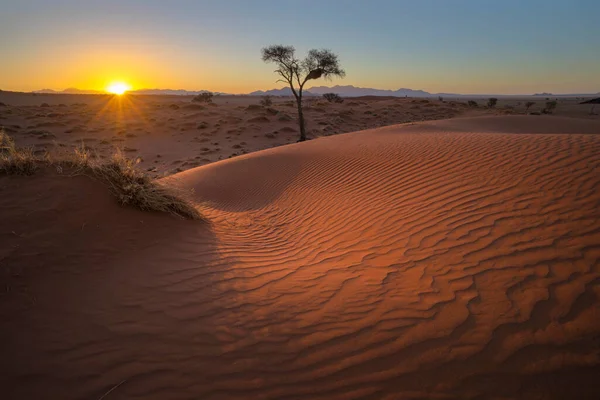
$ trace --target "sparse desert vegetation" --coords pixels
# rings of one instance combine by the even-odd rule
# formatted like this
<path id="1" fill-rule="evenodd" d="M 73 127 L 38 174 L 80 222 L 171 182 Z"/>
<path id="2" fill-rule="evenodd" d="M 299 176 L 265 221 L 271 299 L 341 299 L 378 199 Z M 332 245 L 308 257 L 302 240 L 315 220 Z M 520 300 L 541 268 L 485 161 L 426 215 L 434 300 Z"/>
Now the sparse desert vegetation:
<path id="1" fill-rule="evenodd" d="M 526 111 L 528 112 L 530 108 L 534 105 L 535 105 L 535 102 L 529 101 L 525 103 Z"/>
<path id="2" fill-rule="evenodd" d="M 195 96 L 192 100 L 193 102 L 206 103 L 212 103 L 213 101 L 214 94 L 211 92 L 204 92 Z"/>
<path id="3" fill-rule="evenodd" d="M 283 81 L 289 85 L 297 104 L 299 126 L 300 130 L 300 137 L 299 141 L 304 141 L 307 139 L 306 126 L 302 104 L 304 87 L 308 81 L 321 78 L 328 79 L 335 77 L 344 78 L 345 72 L 341 67 L 340 62 L 337 55 L 330 51 L 325 49 L 318 50 L 314 49 L 310 50 L 305 58 L 301 60 L 295 56 L 295 50 L 294 46 L 273 45 L 262 49 L 262 61 L 269 63 L 273 63 L 278 67 L 275 71 Z"/>
<path id="4" fill-rule="evenodd" d="M 266 107 L 268 107 L 272 106 L 273 103 L 272 96 L 268 95 L 266 95 L 262 97 L 260 102 L 261 106 Z"/>
<path id="5" fill-rule="evenodd" d="M 137 160 L 126 158 L 121 151 L 117 150 L 108 161 L 101 161 L 96 157 L 84 146 L 79 147 L 69 154 L 62 152 L 57 154 L 45 153 L 41 156 L 36 156 L 31 148 L 17 148 L 12 138 L 0 129 L 0 173 L 8 175 L 32 175 L 41 168 L 54 168 L 58 173 L 75 174 L 82 174 L 97 179 L 105 184 L 116 197 L 120 205 L 135 207 L 141 210 L 163 212 L 187 219 L 201 219 L 201 215 L 193 205 L 184 191 L 169 187 L 152 179 L 136 168 Z"/>
<path id="6" fill-rule="evenodd" d="M 542 113 L 545 114 L 552 114 L 556 108 L 558 103 L 556 102 L 558 101 L 547 101 L 543 110 L 542 108 Z"/>
<path id="7" fill-rule="evenodd" d="M 13 139 L 5 132 L 4 128 L 0 128 L 0 173 L 12 175 L 32 175 L 37 169 L 37 165 L 32 148 L 28 148 L 18 149 L 15 144 Z"/>
<path id="8" fill-rule="evenodd" d="M 342 97 L 335 93 L 327 93 L 323 94 L 323 96 L 324 99 L 331 103 L 343 103 L 343 101 L 344 101 Z"/>

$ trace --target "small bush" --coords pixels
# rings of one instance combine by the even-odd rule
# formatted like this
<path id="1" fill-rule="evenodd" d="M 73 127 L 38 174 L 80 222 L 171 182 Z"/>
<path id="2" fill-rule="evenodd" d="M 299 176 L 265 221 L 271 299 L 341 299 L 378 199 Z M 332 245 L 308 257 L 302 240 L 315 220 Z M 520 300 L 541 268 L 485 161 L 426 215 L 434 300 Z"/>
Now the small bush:
<path id="1" fill-rule="evenodd" d="M 165 186 L 150 178 L 136 168 L 138 161 L 126 158 L 121 152 L 117 152 L 108 163 L 95 165 L 87 162 L 87 171 L 107 184 L 121 205 L 129 205 L 144 211 L 156 211 L 169 213 L 187 219 L 200 219 L 199 213 L 181 192 Z"/>
<path id="2" fill-rule="evenodd" d="M 127 158 L 119 150 L 108 163 L 103 163 L 96 161 L 88 149 L 83 145 L 75 149 L 74 154 L 54 159 L 48 155 L 41 157 L 36 157 L 31 149 L 17 149 L 13 140 L 0 129 L 0 173 L 14 175 L 32 175 L 40 165 L 53 166 L 60 174 L 65 170 L 69 170 L 76 174 L 86 175 L 97 179 L 108 186 L 121 205 L 127 205 L 146 211 L 156 211 L 169 213 L 185 219 L 201 219 L 201 215 L 187 198 L 184 192 L 175 188 L 166 186 L 152 179 L 137 169 L 139 159 L 133 160 Z"/>
<path id="3" fill-rule="evenodd" d="M 488 101 L 487 106 L 490 108 L 494 108 L 496 105 L 498 101 L 498 99 L 496 98 L 489 98 Z"/>
<path id="4" fill-rule="evenodd" d="M 12 138 L 5 133 L 4 129 L 0 129 L 0 172 L 4 174 L 13 175 L 31 175 L 38 169 L 35 155 L 32 149 L 17 149 Z"/>
<path id="5" fill-rule="evenodd" d="M 269 107 L 273 104 L 272 97 L 273 96 L 268 95 L 264 95 L 266 96 L 263 96 L 260 102 L 260 104 L 264 107 Z"/>
<path id="6" fill-rule="evenodd" d="M 214 94 L 211 92 L 204 92 L 199 94 L 192 99 L 193 102 L 212 103 L 212 101 Z"/>
<path id="7" fill-rule="evenodd" d="M 535 102 L 530 101 L 525 103 L 526 111 L 528 111 L 530 107 L 531 108 L 534 104 L 535 106 Z"/>
<path id="8" fill-rule="evenodd" d="M 326 93 L 322 95 L 324 99 L 331 103 L 343 103 L 344 100 L 337 94 L 335 93 Z"/>
<path id="9" fill-rule="evenodd" d="M 554 110 L 555 110 L 557 105 L 557 101 L 548 101 L 547 103 L 546 101 L 546 106 L 542 111 L 543 114 L 552 114 Z"/>
<path id="10" fill-rule="evenodd" d="M 468 106 L 473 108 L 478 107 L 478 103 L 476 101 L 470 100 L 468 102 Z"/>
<path id="11" fill-rule="evenodd" d="M 441 103 L 442 102 L 444 101 L 442 96 L 439 96 L 438 99 Z"/>

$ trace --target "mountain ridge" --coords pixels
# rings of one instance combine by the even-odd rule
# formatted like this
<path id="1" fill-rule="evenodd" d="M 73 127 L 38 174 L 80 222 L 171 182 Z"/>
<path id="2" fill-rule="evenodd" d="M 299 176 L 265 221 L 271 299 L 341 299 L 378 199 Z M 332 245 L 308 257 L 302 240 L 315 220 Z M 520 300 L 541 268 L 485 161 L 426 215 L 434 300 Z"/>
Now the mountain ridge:
<path id="1" fill-rule="evenodd" d="M 325 86 L 314 86 L 303 91 L 303 95 L 307 97 L 321 96 L 326 93 L 336 93 L 343 97 L 376 96 L 411 97 L 469 97 L 473 98 L 490 97 L 540 97 L 544 96 L 549 97 L 590 97 L 600 95 L 600 92 L 594 93 L 584 93 L 554 94 L 550 93 L 518 94 L 501 95 L 495 94 L 469 94 L 447 93 L 431 93 L 420 89 L 400 88 L 395 90 L 358 87 L 351 85 L 336 85 L 331 87 Z M 151 89 L 145 88 L 131 91 L 127 93 L 138 95 L 160 95 L 191 96 L 209 92 L 208 90 L 161 89 Z M 221 92 L 212 92 L 217 95 L 278 96 L 292 96 L 293 94 L 289 87 L 283 87 L 266 90 L 259 90 L 248 93 L 237 94 Z M 107 94 L 106 92 L 97 90 L 83 90 L 75 88 L 68 88 L 61 91 L 50 89 L 43 89 L 30 92 L 38 94 Z"/>

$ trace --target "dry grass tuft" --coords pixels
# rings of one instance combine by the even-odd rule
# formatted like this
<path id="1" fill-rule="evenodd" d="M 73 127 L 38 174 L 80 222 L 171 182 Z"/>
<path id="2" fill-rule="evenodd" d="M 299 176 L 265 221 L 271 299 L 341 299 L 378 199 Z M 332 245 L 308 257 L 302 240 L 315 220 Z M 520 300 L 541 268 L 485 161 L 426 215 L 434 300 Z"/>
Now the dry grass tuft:
<path id="1" fill-rule="evenodd" d="M 17 149 L 12 138 L 5 133 L 4 129 L 0 129 L 0 173 L 12 175 L 32 175 L 39 167 L 32 149 Z"/>
<path id="2" fill-rule="evenodd" d="M 108 163 L 95 163 L 86 158 L 86 166 L 85 171 L 107 184 L 118 200 L 120 204 L 130 206 L 147 211 L 156 211 L 169 213 L 187 219 L 201 219 L 200 214 L 188 199 L 185 192 L 164 185 L 152 179 L 136 168 L 137 161 L 126 158 L 119 150 Z"/>
<path id="3" fill-rule="evenodd" d="M 85 175 L 95 178 L 107 185 L 121 205 L 131 206 L 146 211 L 152 211 L 165 212 L 186 219 L 198 220 L 203 218 L 192 203 L 185 191 L 164 185 L 141 172 L 137 167 L 138 160 L 127 159 L 121 151 L 117 151 L 108 162 L 99 162 L 84 145 L 75 149 L 74 153 L 68 155 L 36 157 L 31 149 L 17 149 L 13 140 L 0 129 L 0 173 L 14 175 L 31 175 L 41 166 L 54 166 L 59 173 L 63 173 L 67 171 L 72 175 Z"/>

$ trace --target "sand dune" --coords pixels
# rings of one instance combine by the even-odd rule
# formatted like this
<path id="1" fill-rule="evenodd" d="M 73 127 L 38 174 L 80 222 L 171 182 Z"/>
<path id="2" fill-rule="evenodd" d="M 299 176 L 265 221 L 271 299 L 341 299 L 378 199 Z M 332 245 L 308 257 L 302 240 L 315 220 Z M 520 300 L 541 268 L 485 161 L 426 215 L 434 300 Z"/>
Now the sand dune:
<path id="1" fill-rule="evenodd" d="M 468 118 L 394 126 L 341 135 L 260 151 L 192 169 L 164 179 L 193 190 L 208 223 L 189 222 L 117 207 L 93 180 L 54 177 L 50 172 L 30 178 L 0 178 L 0 206 L 3 282 L 6 291 L 0 298 L 1 388 L 8 399 L 97 399 L 114 388 L 106 399 L 334 399 L 599 398 L 600 388 L 591 384 L 600 374 L 600 122 L 523 116 Z"/>

